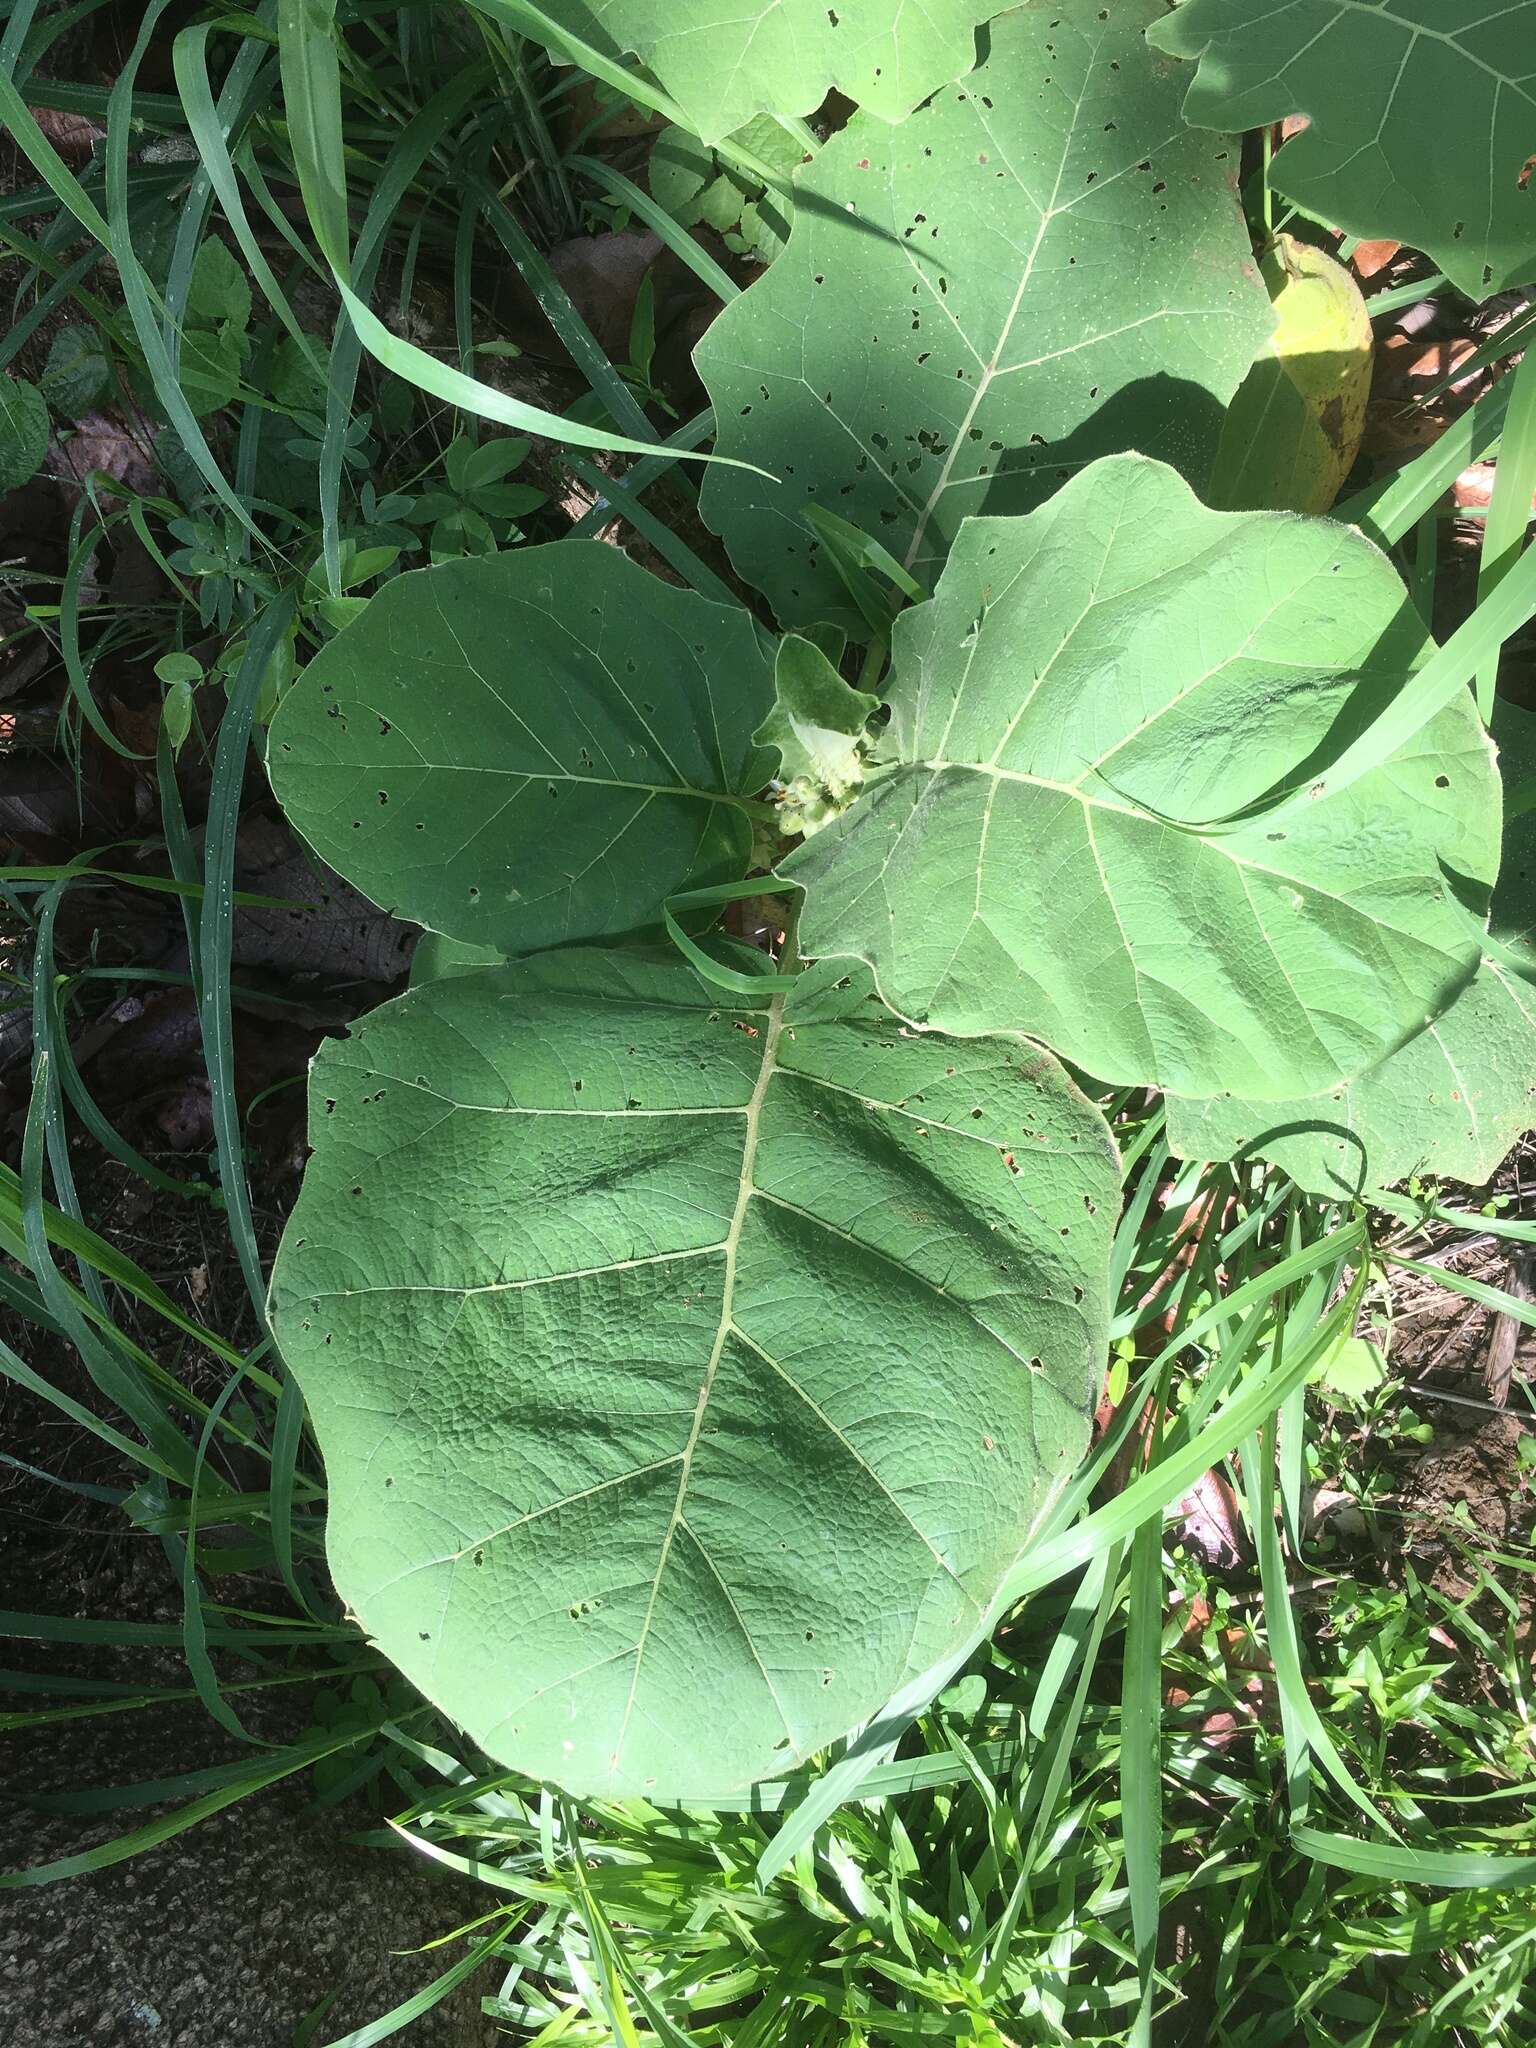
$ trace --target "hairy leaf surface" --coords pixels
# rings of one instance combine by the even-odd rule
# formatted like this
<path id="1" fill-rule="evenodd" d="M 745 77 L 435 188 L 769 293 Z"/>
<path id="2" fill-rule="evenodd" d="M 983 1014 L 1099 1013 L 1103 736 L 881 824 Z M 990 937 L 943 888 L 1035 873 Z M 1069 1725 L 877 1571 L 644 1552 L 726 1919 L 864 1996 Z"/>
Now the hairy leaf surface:
<path id="1" fill-rule="evenodd" d="M 739 1786 L 787 1767 L 865 1717 L 974 1628 L 1055 1492 L 1084 1452 L 1105 1337 L 1108 1245 L 1119 1189 L 1109 1129 L 1050 1056 L 1014 1038 L 954 1044 L 906 1034 L 854 988 L 786 1023 L 781 1000 L 721 1003 L 676 959 L 572 949 L 416 988 L 322 1050 L 312 1078 L 310 1166 L 273 1275 L 273 1327 L 308 1401 L 329 1470 L 329 1557 L 338 1591 L 392 1660 L 497 1759 L 582 1792 Z"/>
<path id="2" fill-rule="evenodd" d="M 744 7 L 735 0 L 543 0 L 544 13 L 611 57 L 634 52 L 649 66 L 705 142 L 715 142 L 761 113 L 811 114 L 834 87 L 886 122 L 898 122 L 935 88 L 972 69 L 976 52 L 975 28 L 999 11 L 1004 0 L 837 0 L 772 0 Z"/>
<path id="3" fill-rule="evenodd" d="M 1275 188 L 1321 218 L 1359 237 L 1398 240 L 1427 251 L 1462 291 L 1478 299 L 1536 277 L 1536 0 L 1371 0 L 1285 0 L 1260 7 L 1251 0 L 1188 0 L 1150 32 L 1157 48 L 1201 64 L 1184 103 L 1188 121 L 1220 130 L 1259 127 L 1300 112 L 1310 123 L 1276 154 L 1270 175 Z"/>
<path id="4" fill-rule="evenodd" d="M 808 893 L 801 931 L 806 952 L 867 960 L 885 999 L 901 1016 L 953 1032 L 1022 1029 L 1110 1082 L 1273 1099 L 1323 1090 L 1364 1071 L 1444 1010 L 1472 975 L 1480 951 L 1476 928 L 1453 891 L 1483 908 L 1497 867 L 1499 794 L 1491 749 L 1468 699 L 1439 716 L 1383 766 L 1330 795 L 1327 761 L 1394 696 L 1423 650 L 1423 631 L 1389 562 L 1355 530 L 1287 515 L 1209 512 L 1166 466 L 1132 456 L 1106 459 L 1025 519 L 968 522 L 933 599 L 897 622 L 889 694 L 893 717 L 861 800 L 783 864 Z M 1223 823 L 1299 777 L 1313 800 L 1284 819 Z"/>
<path id="5" fill-rule="evenodd" d="M 1478 1185 L 1488 1180 L 1520 1137 L 1536 1123 L 1536 986 L 1491 958 L 1445 1013 L 1395 1054 L 1350 1085 L 1328 1095 L 1282 1102 L 1167 1098 L 1167 1131 L 1172 1149 L 1182 1156 L 1224 1160 L 1252 1150 L 1277 1165 L 1308 1191 L 1335 1198 L 1393 1184 L 1416 1172 L 1430 1172 Z"/>
<path id="6" fill-rule="evenodd" d="M 1131 447 L 1165 457 L 1203 482 L 1230 397 L 1274 324 L 1232 192 L 1237 145 L 1187 130 L 1180 117 L 1178 69 L 1147 51 L 1142 30 L 1160 14 L 1160 0 L 1063 0 L 1014 10 L 992 24 L 988 62 L 894 130 L 855 119 L 803 173 L 790 243 L 769 271 L 718 317 L 695 353 L 719 420 L 718 450 L 761 464 L 779 483 L 719 468 L 704 482 L 701 506 L 745 578 L 765 590 L 786 625 L 833 617 L 864 637 L 868 632 L 801 511 L 820 503 L 866 529 L 928 588 L 964 515 L 1025 511 L 1093 457 Z"/>
<path id="7" fill-rule="evenodd" d="M 1489 1179 L 1521 1136 L 1536 1126 L 1536 951 L 1536 809 L 1506 813 L 1501 865 L 1490 914 L 1492 952 L 1448 1010 L 1395 1054 L 1346 1087 L 1319 1097 L 1281 1102 L 1167 1099 L 1169 1142 L 1181 1156 L 1224 1160 L 1249 1149 L 1286 1170 L 1304 1189 L 1335 1197 L 1371 1187 L 1387 1187 L 1419 1171 L 1479 1184 Z M 1493 723 L 1504 787 L 1519 804 L 1522 782 L 1536 767 L 1536 717 L 1501 699 Z"/>
<path id="8" fill-rule="evenodd" d="M 508 953 L 619 934 L 656 921 L 668 893 L 742 876 L 751 851 L 751 819 L 742 802 L 770 776 L 774 759 L 751 736 L 774 702 L 773 673 L 747 615 L 662 583 L 611 546 L 568 542 L 442 565 L 396 578 L 309 665 L 274 717 L 268 753 L 273 785 L 289 816 L 321 855 L 381 905 L 451 937 Z"/>

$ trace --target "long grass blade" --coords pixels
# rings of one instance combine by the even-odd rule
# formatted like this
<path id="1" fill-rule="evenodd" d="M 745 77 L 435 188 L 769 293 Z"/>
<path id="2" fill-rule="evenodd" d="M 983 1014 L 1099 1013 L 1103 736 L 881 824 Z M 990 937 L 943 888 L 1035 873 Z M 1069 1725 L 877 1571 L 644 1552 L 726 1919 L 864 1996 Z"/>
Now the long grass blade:
<path id="1" fill-rule="evenodd" d="M 1120 1767 L 1121 1816 L 1131 1914 L 1141 1998 L 1127 2041 L 1127 2048 L 1150 2048 L 1157 1946 L 1160 1923 L 1163 1838 L 1161 1779 L 1161 1727 L 1163 1574 L 1161 1516 L 1149 1517 L 1137 1530 L 1131 1544 L 1130 1587 L 1123 1670 Z"/>
<path id="2" fill-rule="evenodd" d="M 261 1328 L 265 1330 L 266 1286 L 243 1161 L 243 1143 L 235 1083 L 232 1004 L 230 987 L 235 843 L 255 707 L 271 661 L 293 613 L 292 593 L 274 600 L 251 628 L 219 729 L 204 847 L 205 885 L 199 941 L 203 989 L 203 1041 L 216 1143 L 217 1167 L 237 1259 Z"/>
<path id="3" fill-rule="evenodd" d="M 1509 404 L 1499 444 L 1492 495 L 1485 523 L 1477 587 L 1478 605 L 1485 604 L 1518 557 L 1532 519 L 1533 500 L 1536 496 L 1536 346 L 1531 346 L 1511 374 Z M 1498 657 L 1496 649 L 1479 667 L 1476 686 L 1478 705 L 1485 724 L 1491 722 L 1498 674 Z"/>

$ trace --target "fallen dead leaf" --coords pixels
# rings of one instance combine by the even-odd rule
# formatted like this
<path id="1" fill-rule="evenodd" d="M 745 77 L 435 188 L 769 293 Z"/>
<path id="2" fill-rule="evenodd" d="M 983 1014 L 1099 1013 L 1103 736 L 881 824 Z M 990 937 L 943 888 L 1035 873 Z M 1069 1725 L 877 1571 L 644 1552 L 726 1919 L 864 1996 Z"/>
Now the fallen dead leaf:
<path id="1" fill-rule="evenodd" d="M 1357 244 L 1351 262 L 1359 278 L 1363 281 L 1373 278 L 1395 258 L 1401 246 L 1398 242 L 1390 240 L 1365 240 Z"/>
<path id="2" fill-rule="evenodd" d="M 1224 1569 L 1238 1563 L 1242 1557 L 1237 1503 L 1230 1486 L 1222 1474 L 1212 1470 L 1207 1472 L 1179 1502 L 1175 1515 L 1182 1519 L 1182 1541 L 1211 1568 Z"/>
<path id="3" fill-rule="evenodd" d="M 1458 474 L 1453 489 L 1454 502 L 1458 509 L 1485 509 L 1491 502 L 1495 467 L 1490 462 L 1477 462 Z"/>
<path id="4" fill-rule="evenodd" d="M 549 266 L 611 361 L 628 363 L 633 317 L 642 282 L 664 247 L 655 233 L 614 232 L 570 239 L 549 251 Z"/>
<path id="5" fill-rule="evenodd" d="M 53 108 L 40 107 L 29 109 L 42 133 L 66 163 L 77 165 L 86 161 L 97 143 L 105 139 L 106 129 L 79 113 Z"/>
<path id="6" fill-rule="evenodd" d="M 82 486 L 90 474 L 104 475 L 137 495 L 153 493 L 157 482 L 151 454 L 155 430 L 142 417 L 131 421 L 112 413 L 90 412 L 76 422 L 73 431 L 50 446 L 46 460 L 48 471 L 68 488 Z M 102 493 L 104 502 L 111 503 L 110 494 Z"/>

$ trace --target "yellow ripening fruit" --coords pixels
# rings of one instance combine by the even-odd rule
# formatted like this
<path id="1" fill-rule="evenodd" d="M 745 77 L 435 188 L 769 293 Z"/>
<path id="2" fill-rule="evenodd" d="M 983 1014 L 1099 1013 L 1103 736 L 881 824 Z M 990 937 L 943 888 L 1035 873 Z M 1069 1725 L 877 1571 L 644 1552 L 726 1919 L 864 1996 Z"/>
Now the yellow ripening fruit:
<path id="1" fill-rule="evenodd" d="M 1367 306 L 1351 273 L 1324 250 L 1281 233 L 1260 265 L 1275 310 L 1277 326 L 1265 352 L 1256 360 L 1229 407 L 1207 495 L 1210 505 L 1223 509 L 1281 509 L 1321 515 L 1333 506 L 1359 450 L 1372 374 L 1372 333 Z"/>

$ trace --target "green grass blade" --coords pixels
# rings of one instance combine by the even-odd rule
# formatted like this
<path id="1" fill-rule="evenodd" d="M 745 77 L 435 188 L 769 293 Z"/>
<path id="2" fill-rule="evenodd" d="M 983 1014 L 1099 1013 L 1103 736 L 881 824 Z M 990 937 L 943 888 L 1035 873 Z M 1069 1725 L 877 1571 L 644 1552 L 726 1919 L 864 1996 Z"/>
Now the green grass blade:
<path id="1" fill-rule="evenodd" d="M 1275 1422 L 1270 1416 L 1252 1450 L 1244 1456 L 1245 1478 L 1254 1535 L 1258 1548 L 1266 1627 L 1288 1745 L 1288 1765 L 1293 1783 L 1293 1798 L 1306 1796 L 1299 1783 L 1308 1755 L 1315 1755 L 1337 1787 L 1377 1829 L 1396 1840 L 1398 1831 L 1381 1815 L 1348 1768 L 1314 1704 L 1306 1683 L 1279 1537 L 1274 1498 Z"/>
<path id="2" fill-rule="evenodd" d="M 676 534 L 632 494 L 613 491 L 613 481 L 594 465 L 572 455 L 565 456 L 565 466 L 600 497 L 606 491 L 612 491 L 610 516 L 628 522 L 699 594 L 713 602 L 737 609 L 742 608 L 737 594 Z"/>
<path id="3" fill-rule="evenodd" d="M 452 406 L 520 432 L 584 448 L 639 455 L 654 453 L 655 441 L 640 442 L 545 410 L 516 399 L 437 360 L 415 344 L 394 335 L 349 288 L 339 287 L 351 320 L 365 348 L 388 370 Z M 777 480 L 756 465 L 708 453 L 680 451 L 676 459 L 718 463 Z"/>
<path id="4" fill-rule="evenodd" d="M 625 505 L 655 482 L 680 460 L 684 451 L 693 449 L 712 435 L 714 426 L 713 410 L 706 410 L 685 423 L 666 438 L 657 452 L 638 461 L 621 477 L 604 479 L 604 493 L 572 528 L 566 538 L 588 539 L 597 537 L 615 516 L 622 514 Z"/>
<path id="5" fill-rule="evenodd" d="M 381 1723 L 350 1731 L 320 1743 L 290 1749 L 249 1769 L 246 1773 L 143 1826 L 92 1849 L 18 1871 L 0 1872 L 0 1891 L 31 1888 L 108 1868 L 160 1845 L 234 1803 L 377 1733 Z"/>
<path id="6" fill-rule="evenodd" d="M 1479 606 L 1485 603 L 1516 561 L 1531 523 L 1533 499 L 1536 495 L 1536 347 L 1529 347 L 1508 380 L 1512 386 L 1504 428 L 1500 438 L 1492 495 L 1485 522 L 1477 589 Z M 1477 701 L 1486 725 L 1492 718 L 1498 672 L 1497 649 L 1477 670 Z"/>
<path id="7" fill-rule="evenodd" d="M 1444 1266 L 1425 1263 L 1385 1250 L 1381 1255 L 1393 1265 L 1434 1283 L 1498 1314 L 1506 1315 L 1529 1328 L 1536 1328 L 1536 1303 L 1518 1297 L 1505 1290 L 1455 1272 Z"/>
<path id="8" fill-rule="evenodd" d="M 1163 1837 L 1161 1778 L 1161 1729 L 1163 1573 L 1161 1515 L 1145 1520 L 1132 1538 L 1129 1595 L 1122 1691 L 1120 1780 L 1123 1841 L 1141 1998 L 1126 2048 L 1150 2048 L 1158 1935 L 1160 1926 Z"/>
<path id="9" fill-rule="evenodd" d="M 558 57 L 606 83 L 635 103 L 688 130 L 691 125 L 686 115 L 655 82 L 617 64 L 598 49 L 546 15 L 529 0 L 469 0 L 476 11 L 511 23 L 523 34 L 536 39 Z M 787 198 L 792 192 L 781 172 L 729 136 L 711 144 L 717 154 L 735 164 Z"/>
<path id="10" fill-rule="evenodd" d="M 121 1647 L 179 1647 L 183 1638 L 180 1624 L 38 1614 L 0 1609 L 0 1638 Z M 262 1617 L 262 1627 L 238 1628 L 219 1623 L 208 1629 L 208 1640 L 220 1647 L 291 1649 L 329 1643 L 359 1643 L 358 1630 L 346 1625 L 317 1625 L 296 1619 L 283 1624 L 272 1617 Z"/>
<path id="11" fill-rule="evenodd" d="M 300 324 L 253 231 L 245 209 L 228 144 L 231 131 L 213 97 L 207 66 L 207 47 L 213 24 L 200 24 L 182 31 L 171 46 L 173 67 L 187 122 L 202 163 L 240 250 L 260 290 L 319 377 L 325 374 L 311 337 Z"/>
<path id="12" fill-rule="evenodd" d="M 182 1651 L 198 1697 L 210 1717 L 241 1741 L 272 1747 L 250 1733 L 224 1697 L 208 1650 L 207 1627 L 196 1563 L 200 1487 L 215 1429 L 226 1406 L 245 1380 L 243 1368 L 232 1374 L 210 1410 L 200 1437 L 191 1478 L 185 1539 L 166 1538 L 167 1549 L 174 1559 L 178 1550 L 183 1604 Z"/>
<path id="13" fill-rule="evenodd" d="M 201 879 L 177 779 L 176 756 L 163 720 L 157 733 L 156 776 L 167 855 L 175 880 L 202 897 Z M 203 1003 L 200 946 L 200 920 L 194 909 L 194 897 L 189 893 L 181 897 L 181 913 L 188 949 L 189 981 L 200 1013 Z"/>
<path id="14" fill-rule="evenodd" d="M 1257 1369 L 1193 1439 L 1167 1452 L 1151 1470 L 1130 1484 L 1118 1498 L 1030 1552 L 1010 1575 L 997 1604 L 999 1611 L 1084 1564 L 1110 1544 L 1130 1539 L 1145 1518 L 1158 1514 L 1243 1441 L 1305 1379 L 1321 1356 L 1351 1325 L 1365 1286 L 1363 1266 L 1346 1294 L 1290 1352 L 1284 1363 Z"/>
<path id="15" fill-rule="evenodd" d="M 459 1985 L 479 1970 L 508 1936 L 508 1922 L 499 1916 L 495 1930 L 466 1955 L 426 1986 L 386 2014 L 330 2042 L 326 2048 L 368 2048 L 409 2026 L 437 2006 Z"/>
<path id="16" fill-rule="evenodd" d="M 48 1054 L 40 1051 L 34 1063 L 33 1090 L 26 1117 L 20 1181 L 23 1228 L 29 1265 L 50 1313 L 64 1329 L 100 1391 L 130 1418 L 156 1453 L 182 1479 L 190 1477 L 192 1452 L 170 1414 L 133 1361 L 122 1357 L 111 1343 L 99 1338 L 59 1275 L 51 1258 L 42 1211 L 42 1164 L 51 1094 Z"/>
<path id="17" fill-rule="evenodd" d="M 1097 1556 L 1085 1570 L 1052 1641 L 1029 1704 L 1026 1723 L 1030 1736 L 1042 1742 L 1049 1732 L 1057 1700 L 1083 1655 L 1095 1615 L 1108 1591 L 1113 1594 L 1116 1580 L 1105 1575 L 1118 1572 L 1118 1554 L 1113 1548 Z"/>
<path id="18" fill-rule="evenodd" d="M 270 663 L 293 613 L 292 592 L 273 601 L 252 626 L 219 728 L 204 845 L 205 884 L 199 946 L 204 987 L 202 1017 L 205 1062 L 209 1079 L 218 1171 L 235 1252 L 261 1328 L 265 1330 L 266 1286 L 244 1167 L 242 1134 L 235 1084 L 232 1005 L 230 985 L 235 845 L 255 707 Z"/>
<path id="19" fill-rule="evenodd" d="M 282 86 L 290 142 L 309 225 L 319 247 L 340 283 L 351 276 L 351 239 L 349 225 L 335 0 L 278 0 L 278 40 Z"/>
<path id="20" fill-rule="evenodd" d="M 61 589 L 58 621 L 60 654 L 64 662 L 71 698 L 84 719 L 106 747 L 123 759 L 136 761 L 144 758 L 120 740 L 95 703 L 80 648 L 79 629 L 79 594 L 83 576 L 101 542 L 107 537 L 111 521 L 97 522 L 88 534 L 82 533 L 89 502 L 83 494 L 71 517 L 68 554 Z"/>
<path id="21" fill-rule="evenodd" d="M 186 1314 L 142 1268 L 95 1232 L 45 1202 L 40 1205 L 47 1242 L 92 1266 L 107 1282 L 118 1287 L 228 1364 L 241 1364 L 241 1353 L 221 1336 Z M 0 1248 L 13 1257 L 24 1258 L 24 1202 L 21 1180 L 12 1168 L 0 1161 Z M 257 1382 L 275 1394 L 277 1383 L 257 1374 Z"/>
<path id="22" fill-rule="evenodd" d="M 107 244 L 117 265 L 125 301 L 154 386 L 157 401 L 209 488 L 252 538 L 265 547 L 265 541 L 250 514 L 225 479 L 177 379 L 171 357 L 153 309 L 148 281 L 133 248 L 129 220 L 129 137 L 133 122 L 133 81 L 170 0 L 151 0 L 132 48 L 108 97 L 106 162 Z"/>
<path id="23" fill-rule="evenodd" d="M 474 180 L 488 223 L 578 369 L 617 425 L 632 437 L 629 448 L 640 446 L 653 451 L 661 438 L 627 384 L 617 372 L 545 258 L 492 187 L 479 176 Z"/>
<path id="24" fill-rule="evenodd" d="M 8 75 L 0 75 L 0 123 L 21 152 L 27 157 L 57 199 L 110 253 L 113 237 L 106 220 L 42 132 L 30 110 Z"/>
<path id="25" fill-rule="evenodd" d="M 1363 775 L 1380 766 L 1462 691 L 1491 662 L 1496 662 L 1501 645 L 1536 616 L 1536 548 L 1525 552 L 1486 598 L 1438 651 L 1409 679 L 1383 713 L 1322 772 L 1332 797 Z M 1266 815 L 1276 820 L 1309 801 L 1305 791 L 1282 798 Z"/>
<path id="26" fill-rule="evenodd" d="M 48 1403 L 125 1459 L 167 1479 L 178 1479 L 180 1475 L 174 1465 L 161 1457 L 152 1449 L 129 1439 L 28 1366 L 4 1341 L 0 1339 L 0 1374 Z"/>
<path id="27" fill-rule="evenodd" d="M 1033 1805 L 1034 1813 L 1023 1859 L 1032 1871 L 1040 1871 L 1040 1861 L 1070 1769 L 1074 1745 L 1084 1717 L 1090 1687 L 1107 1625 L 1119 1597 L 1122 1547 L 1115 1545 L 1095 1559 L 1085 1572 L 1073 1605 L 1077 1612 L 1089 1616 L 1074 1693 L 1057 1725 L 1051 1729 L 1046 1749 L 1031 1769 L 1029 1786 L 1020 1808 L 1021 1820 Z M 1036 1711 L 1032 1702 L 1032 1726 Z"/>
<path id="28" fill-rule="evenodd" d="M 1373 484 L 1335 507 L 1332 517 L 1357 526 L 1382 547 L 1392 547 L 1437 503 L 1469 464 L 1482 458 L 1500 437 L 1511 395 L 1507 377 L 1481 398 L 1416 457 L 1390 477 Z"/>
<path id="29" fill-rule="evenodd" d="M 370 294 L 379 264 L 385 252 L 388 231 L 412 184 L 433 151 L 439 149 L 461 119 L 484 78 L 480 68 L 472 65 L 445 84 L 407 123 L 394 140 L 376 184 L 357 241 L 353 280 L 362 298 Z M 336 322 L 327 386 L 326 420 L 320 467 L 320 483 L 324 557 L 330 591 L 340 595 L 340 499 L 346 442 L 363 342 L 344 310 Z"/>
<path id="30" fill-rule="evenodd" d="M 1303 1826 L 1292 1831 L 1292 1844 L 1300 1853 L 1331 1867 L 1391 1884 L 1429 1885 L 1453 1889 L 1501 1889 L 1536 1886 L 1536 1856 L 1509 1857 L 1468 1851 L 1435 1851 L 1388 1843 L 1366 1841 Z"/>

